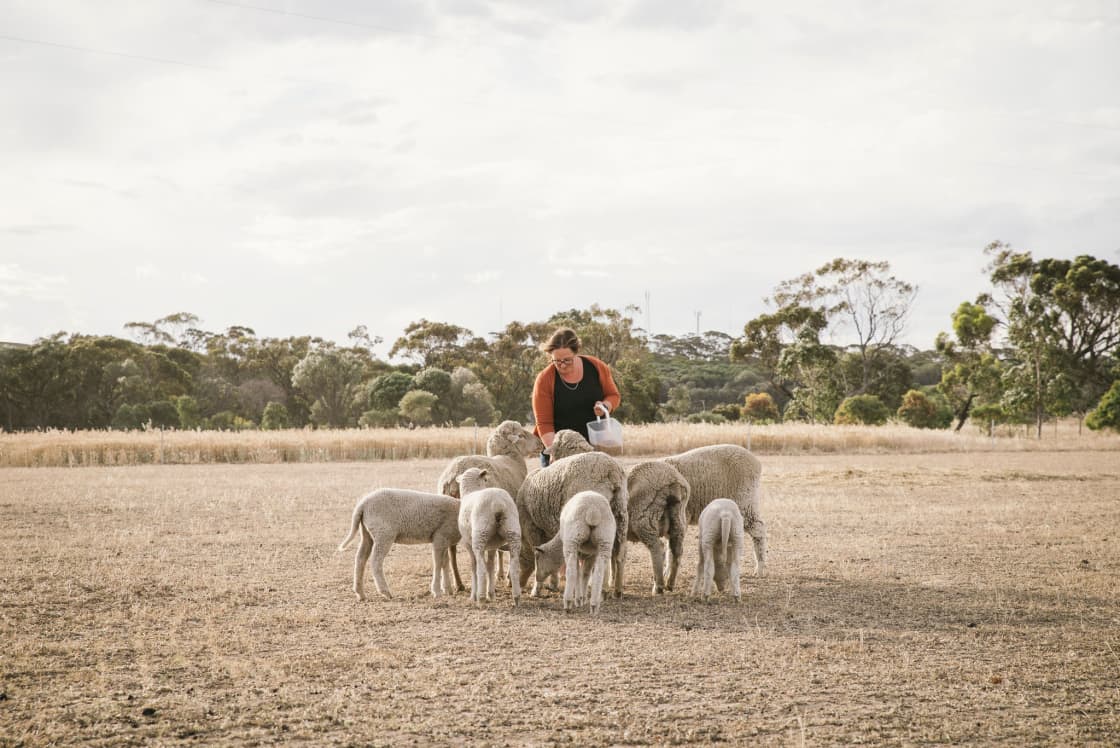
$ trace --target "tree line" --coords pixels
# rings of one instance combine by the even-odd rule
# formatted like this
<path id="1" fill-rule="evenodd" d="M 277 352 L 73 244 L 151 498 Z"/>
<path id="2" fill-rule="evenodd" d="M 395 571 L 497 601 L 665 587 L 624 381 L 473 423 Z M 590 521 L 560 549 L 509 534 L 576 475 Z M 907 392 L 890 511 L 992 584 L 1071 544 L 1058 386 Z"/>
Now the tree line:
<path id="1" fill-rule="evenodd" d="M 343 345 L 314 336 L 261 338 L 249 327 L 236 326 L 219 333 L 200 329 L 198 317 L 188 312 L 124 326 L 130 338 L 59 333 L 26 345 L 0 345 L 0 417 L 4 429 L 260 428 L 491 424 L 506 418 L 528 423 L 533 377 L 548 362 L 536 347 L 561 324 L 575 328 L 586 351 L 611 365 L 623 396 L 618 418 L 631 423 L 671 420 L 722 422 L 730 420 L 880 423 L 892 418 L 929 428 L 960 427 L 970 418 L 985 424 L 1011 422 L 1041 424 L 1048 416 L 1087 415 L 1090 427 L 1120 425 L 1120 267 L 1085 255 L 1072 260 L 1038 259 L 996 241 L 985 249 L 991 290 L 948 314 L 951 331 L 939 334 L 928 351 L 900 343 L 918 288 L 891 275 L 889 263 L 840 258 L 780 284 L 766 300 L 769 310 L 746 323 L 738 338 L 714 331 L 693 335 L 650 335 L 634 323 L 637 307 L 570 309 L 533 323 L 512 322 L 485 337 L 452 323 L 422 320 L 409 324 L 388 352 L 395 365 L 373 354 L 383 340 L 358 325 Z"/>

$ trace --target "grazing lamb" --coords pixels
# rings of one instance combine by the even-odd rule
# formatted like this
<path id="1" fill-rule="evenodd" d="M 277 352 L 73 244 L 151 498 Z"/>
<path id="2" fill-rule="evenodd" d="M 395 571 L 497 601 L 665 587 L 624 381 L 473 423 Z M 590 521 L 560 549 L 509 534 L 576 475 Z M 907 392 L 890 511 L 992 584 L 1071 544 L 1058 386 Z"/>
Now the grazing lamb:
<path id="1" fill-rule="evenodd" d="M 565 611 L 580 607 L 587 601 L 592 615 L 600 612 L 604 578 L 618 535 L 615 520 L 610 503 L 603 495 L 594 491 L 581 491 L 570 498 L 564 505 L 560 514 L 559 528 L 554 538 L 535 548 L 536 573 L 538 584 L 564 564 L 567 583 L 563 595 L 563 606 Z"/>
<path id="2" fill-rule="evenodd" d="M 521 533 L 517 510 L 512 496 L 505 489 L 487 486 L 487 469 L 472 467 L 463 472 L 458 478 L 460 493 L 462 497 L 458 515 L 458 525 L 464 549 L 471 553 L 473 578 L 470 599 L 480 604 L 483 597 L 493 601 L 496 578 L 496 558 L 499 548 L 507 547 L 511 554 L 509 567 L 512 589 L 513 605 L 518 606 L 520 595 L 518 565 L 521 547 Z"/>
<path id="3" fill-rule="evenodd" d="M 413 544 L 431 543 L 433 564 L 431 594 L 438 599 L 441 588 L 450 595 L 454 590 L 450 575 L 450 550 L 460 539 L 458 524 L 460 501 L 446 496 L 404 489 L 377 489 L 358 501 L 353 511 L 349 536 L 337 548 L 342 552 L 360 532 L 361 542 L 355 558 L 353 589 L 360 601 L 365 599 L 363 584 L 365 564 L 372 554 L 373 575 L 377 590 L 385 599 L 391 599 L 391 594 L 383 573 L 383 561 L 394 543 Z"/>
<path id="4" fill-rule="evenodd" d="M 686 510 L 690 495 L 690 486 L 680 472 L 667 463 L 655 460 L 635 464 L 628 473 L 628 539 L 643 543 L 649 550 L 654 577 L 652 593 L 656 595 L 673 590 L 682 554 L 687 525 Z M 665 553 L 662 537 L 668 539 L 670 558 L 668 576 L 665 576 Z"/>
<path id="5" fill-rule="evenodd" d="M 704 600 L 708 601 L 711 597 L 713 582 L 719 591 L 723 592 L 730 580 L 732 594 L 737 602 L 741 600 L 741 589 L 739 569 L 739 560 L 743 547 L 743 517 L 736 502 L 725 498 L 718 498 L 709 503 L 699 515 L 699 558 L 696 577 L 692 589 L 692 595 L 702 594 Z"/>
<path id="6" fill-rule="evenodd" d="M 522 528 L 521 585 L 526 585 L 534 567 L 532 548 L 552 538 L 558 532 L 561 509 L 570 498 L 581 491 L 596 491 L 607 498 L 615 520 L 617 536 L 612 551 L 611 576 L 613 580 L 615 597 L 621 597 L 626 551 L 626 536 L 628 525 L 628 504 L 625 472 L 612 457 L 600 452 L 589 452 L 556 459 L 551 464 L 528 475 L 517 494 L 516 501 Z M 534 584 L 530 595 L 539 596 L 541 584 Z M 557 438 L 562 438 L 563 430 L 557 433 Z"/>
<path id="7" fill-rule="evenodd" d="M 635 464 L 627 474 L 628 502 L 628 540 L 642 543 L 649 549 L 654 576 L 653 595 L 673 590 L 682 552 L 687 522 L 685 508 L 689 500 L 690 487 L 680 472 L 667 463 L 660 461 L 649 461 Z M 557 459 L 594 451 L 590 444 L 576 431 L 561 430 L 548 450 Z M 665 575 L 665 555 L 662 537 L 668 538 L 671 559 L 667 581 Z"/>
<path id="8" fill-rule="evenodd" d="M 491 433 L 486 442 L 486 455 L 467 455 L 454 458 L 444 470 L 437 481 L 436 492 L 457 498 L 461 496 L 457 479 L 469 467 L 485 468 L 488 472 L 491 485 L 505 489 L 511 496 L 515 496 L 527 474 L 526 458 L 539 453 L 545 447 L 538 436 L 514 420 L 502 421 Z M 464 590 L 457 564 L 454 547 L 451 552 L 452 571 L 458 591 Z M 499 555 L 497 576 L 501 577 L 501 558 Z"/>
<path id="9" fill-rule="evenodd" d="M 662 460 L 680 471 L 690 486 L 690 495 L 687 507 L 687 514 L 690 525 L 696 523 L 702 510 L 716 498 L 729 498 L 737 504 L 743 516 L 745 531 L 752 537 L 757 576 L 765 575 L 766 549 L 766 533 L 760 510 L 760 494 L 761 464 L 749 451 L 738 445 L 720 444 L 696 448 Z"/>

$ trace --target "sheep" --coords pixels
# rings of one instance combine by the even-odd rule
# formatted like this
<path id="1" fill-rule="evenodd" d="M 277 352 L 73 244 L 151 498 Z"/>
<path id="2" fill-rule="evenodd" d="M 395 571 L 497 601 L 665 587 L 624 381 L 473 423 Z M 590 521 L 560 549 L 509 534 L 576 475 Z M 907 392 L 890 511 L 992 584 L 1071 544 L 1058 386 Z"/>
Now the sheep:
<path id="1" fill-rule="evenodd" d="M 496 577 L 495 560 L 499 547 L 508 547 L 510 554 L 510 576 L 514 606 L 518 605 L 521 594 L 518 565 L 521 547 L 521 534 L 517 510 L 512 497 L 504 488 L 487 486 L 488 470 L 472 466 L 458 477 L 461 499 L 458 515 L 458 526 L 464 550 L 471 552 L 473 577 L 470 599 L 480 605 L 482 598 L 493 600 Z"/>
<path id="2" fill-rule="evenodd" d="M 743 516 L 736 502 L 726 498 L 719 498 L 712 501 L 704 508 L 699 517 L 699 557 L 696 577 L 692 589 L 692 595 L 702 594 L 704 601 L 711 598 L 713 582 L 720 592 L 724 592 L 729 579 L 731 583 L 731 592 L 737 602 L 741 600 L 741 588 L 739 570 L 739 561 L 743 546 Z"/>
<path id="3" fill-rule="evenodd" d="M 716 498 L 729 498 L 735 502 L 743 515 L 744 529 L 752 538 L 757 576 L 765 576 L 766 548 L 766 533 L 760 510 L 760 494 L 761 464 L 750 452 L 741 446 L 730 444 L 720 444 L 696 448 L 662 460 L 678 470 L 690 485 L 690 496 L 686 507 L 689 524 L 696 524 L 703 509 Z"/>
<path id="4" fill-rule="evenodd" d="M 653 595 L 673 590 L 682 553 L 686 526 L 685 508 L 689 500 L 690 486 L 681 473 L 667 463 L 660 461 L 646 461 L 634 465 L 627 473 L 628 505 L 628 540 L 642 543 L 649 549 L 654 576 Z M 557 458 L 594 451 L 590 444 L 577 431 L 561 430 L 547 451 Z M 671 560 L 667 582 L 665 576 L 665 556 L 661 537 L 668 537 Z"/>
<path id="5" fill-rule="evenodd" d="M 629 540 L 643 543 L 649 550 L 654 578 L 652 594 L 657 595 L 674 589 L 686 532 L 686 507 L 690 498 L 690 486 L 678 470 L 664 462 L 654 460 L 638 463 L 631 467 L 627 476 L 629 522 L 627 536 Z M 670 557 L 668 577 L 665 576 L 665 553 L 661 537 L 668 538 Z"/>
<path id="6" fill-rule="evenodd" d="M 560 514 L 558 532 L 548 542 L 535 547 L 536 574 L 538 585 L 564 563 L 567 582 L 563 596 L 563 607 L 565 611 L 580 607 L 587 601 L 591 614 L 598 614 L 601 607 L 604 576 L 616 544 L 618 533 L 612 508 L 606 497 L 597 492 L 588 490 L 576 493 L 564 504 Z"/>
<path id="7" fill-rule="evenodd" d="M 365 600 L 363 585 L 365 564 L 372 554 L 372 566 L 376 589 L 386 599 L 392 598 L 382 570 L 383 561 L 394 543 L 413 544 L 432 543 L 433 570 L 430 590 L 433 597 L 439 598 L 441 588 L 450 595 L 455 591 L 451 581 L 449 551 L 460 539 L 458 521 L 460 501 L 447 496 L 405 489 L 383 488 L 375 491 L 360 499 L 353 510 L 349 536 L 337 547 L 341 553 L 360 532 L 361 542 L 355 558 L 353 589 L 359 601 Z"/>
<path id="8" fill-rule="evenodd" d="M 529 474 L 517 494 L 516 502 L 522 529 L 521 583 L 524 587 L 534 569 L 533 548 L 553 537 L 559 529 L 559 518 L 563 504 L 579 491 L 592 490 L 606 496 L 615 520 L 617 536 L 612 551 L 611 573 L 614 597 L 621 597 L 626 553 L 626 536 L 628 525 L 627 490 L 625 473 L 614 459 L 600 451 L 573 455 L 554 460 L 550 465 Z M 535 582 L 530 594 L 534 597 L 539 596 L 541 585 Z M 558 438 L 563 438 L 563 430 L 557 433 Z"/>
<path id="9" fill-rule="evenodd" d="M 507 420 L 499 424 L 488 437 L 486 445 L 486 455 L 467 455 L 454 458 L 437 479 L 436 492 L 457 498 L 461 496 L 457 479 L 468 467 L 486 468 L 490 477 L 491 485 L 505 489 L 511 496 L 515 496 L 527 474 L 526 458 L 539 452 L 545 447 L 538 436 L 515 421 Z M 457 588 L 461 592 L 464 588 L 458 569 L 455 549 L 451 549 L 451 566 Z M 499 554 L 498 561 L 498 576 L 501 577 L 501 558 Z"/>

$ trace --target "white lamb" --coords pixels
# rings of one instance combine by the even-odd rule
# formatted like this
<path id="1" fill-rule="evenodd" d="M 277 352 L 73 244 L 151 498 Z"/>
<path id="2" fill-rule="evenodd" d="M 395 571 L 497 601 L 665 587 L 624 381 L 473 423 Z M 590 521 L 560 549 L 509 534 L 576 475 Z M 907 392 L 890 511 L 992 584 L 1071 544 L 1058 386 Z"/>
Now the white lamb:
<path id="1" fill-rule="evenodd" d="M 563 605 L 565 611 L 580 607 L 587 602 L 592 614 L 598 614 L 601 608 L 604 577 L 617 539 L 616 522 L 609 502 L 603 495 L 594 491 L 580 491 L 565 503 L 561 511 L 558 531 L 551 540 L 535 548 L 536 573 L 538 585 L 564 563 L 566 578 Z"/>
<path id="2" fill-rule="evenodd" d="M 737 504 L 743 516 L 743 528 L 752 538 L 757 574 L 762 577 L 765 573 L 766 551 L 766 533 L 760 510 L 760 482 L 762 469 L 759 460 L 743 447 L 731 444 L 720 444 L 693 449 L 662 460 L 680 471 L 690 486 L 690 497 L 686 508 L 689 524 L 695 524 L 704 508 L 716 498 L 729 498 Z"/>
<path id="3" fill-rule="evenodd" d="M 673 590 L 682 554 L 687 524 L 686 506 L 690 496 L 690 486 L 680 472 L 667 463 L 659 461 L 646 461 L 634 465 L 627 474 L 629 516 L 628 539 L 643 543 L 649 550 L 654 578 L 652 593 L 656 595 Z M 670 557 L 667 578 L 665 572 L 665 551 L 662 539 L 667 537 Z"/>
<path id="4" fill-rule="evenodd" d="M 528 475 L 516 497 L 516 501 L 522 528 L 521 585 L 525 585 L 533 571 L 535 561 L 531 549 L 547 541 L 558 532 L 562 506 L 578 492 L 590 490 L 607 497 L 615 523 L 617 536 L 612 550 L 611 575 L 614 586 L 613 593 L 616 598 L 621 596 L 626 553 L 626 542 L 628 523 L 628 498 L 625 472 L 613 458 L 600 452 L 578 454 L 554 460 L 551 464 Z M 534 585 L 530 595 L 537 597 L 542 587 L 539 583 Z M 558 439 L 563 435 L 562 431 L 557 433 Z"/>
<path id="5" fill-rule="evenodd" d="M 672 591 L 681 559 L 687 522 L 686 509 L 690 493 L 689 485 L 680 472 L 666 462 L 648 461 L 635 464 L 627 473 L 628 503 L 628 540 L 643 543 L 649 550 L 654 577 L 653 594 L 661 594 L 667 590 Z M 548 450 L 554 457 L 560 458 L 594 451 L 590 444 L 577 431 L 561 430 Z M 668 538 L 670 557 L 668 579 L 665 575 L 665 551 L 661 538 Z"/>
<path id="6" fill-rule="evenodd" d="M 472 467 L 485 468 L 488 472 L 490 485 L 505 489 L 512 497 L 516 495 L 527 474 L 526 458 L 539 453 L 545 447 L 538 436 L 515 421 L 507 420 L 499 424 L 490 434 L 486 443 L 486 455 L 467 455 L 454 458 L 447 466 L 437 480 L 436 492 L 457 498 L 461 496 L 457 479 L 467 469 Z M 454 547 L 451 552 L 451 563 L 457 589 L 464 590 L 459 571 Z M 501 556 L 498 560 L 498 576 L 501 577 Z"/>
<path id="7" fill-rule="evenodd" d="M 450 574 L 450 550 L 460 539 L 458 524 L 460 501 L 446 496 L 404 489 L 385 488 L 376 490 L 358 501 L 353 511 L 349 536 L 337 548 L 343 551 L 360 531 L 361 541 L 355 559 L 353 589 L 360 601 L 365 599 L 363 584 L 365 564 L 372 554 L 373 575 L 377 590 L 386 599 L 391 599 L 391 593 L 383 573 L 383 561 L 394 543 L 411 544 L 431 543 L 433 564 L 431 594 L 438 599 L 441 588 L 449 595 L 454 592 Z"/>
<path id="8" fill-rule="evenodd" d="M 487 486 L 487 470 L 473 467 L 461 473 L 458 480 L 462 497 L 458 515 L 458 525 L 464 549 L 472 554 L 472 577 L 471 600 L 481 604 L 481 599 L 493 600 L 496 578 L 496 557 L 500 548 L 507 547 L 510 552 L 510 575 L 513 603 L 518 606 L 520 595 L 518 565 L 521 547 L 521 535 L 518 515 L 514 500 L 505 489 Z"/>
<path id="9" fill-rule="evenodd" d="M 719 591 L 723 592 L 730 580 L 732 594 L 737 602 L 741 600 L 739 561 L 743 547 L 743 517 L 736 502 L 725 498 L 718 498 L 709 503 L 699 515 L 699 557 L 696 577 L 692 589 L 692 595 L 702 594 L 705 601 L 711 598 L 713 582 Z"/>

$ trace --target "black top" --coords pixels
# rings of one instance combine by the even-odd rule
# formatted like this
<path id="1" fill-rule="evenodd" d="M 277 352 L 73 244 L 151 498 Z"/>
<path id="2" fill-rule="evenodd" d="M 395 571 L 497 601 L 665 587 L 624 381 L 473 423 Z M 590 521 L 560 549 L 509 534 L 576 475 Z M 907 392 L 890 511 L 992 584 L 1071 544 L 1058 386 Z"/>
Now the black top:
<path id="1" fill-rule="evenodd" d="M 561 377 L 559 371 L 555 372 L 553 409 L 555 430 L 567 429 L 578 431 L 585 439 L 589 439 L 587 422 L 595 420 L 596 416 L 594 408 L 595 403 L 603 399 L 603 391 L 597 368 L 581 356 L 583 364 L 583 378 L 575 385 L 565 382 Z"/>

